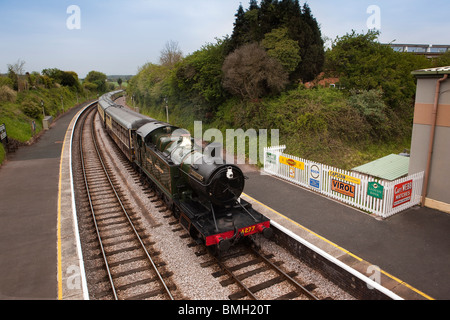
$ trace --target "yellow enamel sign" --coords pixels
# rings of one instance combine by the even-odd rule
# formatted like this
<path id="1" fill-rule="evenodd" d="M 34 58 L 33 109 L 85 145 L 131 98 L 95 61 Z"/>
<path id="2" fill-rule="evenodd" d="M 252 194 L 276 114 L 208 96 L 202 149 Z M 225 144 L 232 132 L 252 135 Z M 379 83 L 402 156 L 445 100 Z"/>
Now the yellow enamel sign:
<path id="1" fill-rule="evenodd" d="M 299 161 L 289 158 L 282 156 L 280 156 L 279 159 L 280 163 L 288 165 L 292 167 L 295 167 L 299 169 L 304 170 L 304 168 L 305 164 L 303 162 Z"/>
<path id="2" fill-rule="evenodd" d="M 329 171 L 329 175 L 332 177 L 337 178 L 351 183 L 358 184 L 358 186 L 361 182 L 361 180 L 357 178 L 347 175 L 334 171 Z"/>

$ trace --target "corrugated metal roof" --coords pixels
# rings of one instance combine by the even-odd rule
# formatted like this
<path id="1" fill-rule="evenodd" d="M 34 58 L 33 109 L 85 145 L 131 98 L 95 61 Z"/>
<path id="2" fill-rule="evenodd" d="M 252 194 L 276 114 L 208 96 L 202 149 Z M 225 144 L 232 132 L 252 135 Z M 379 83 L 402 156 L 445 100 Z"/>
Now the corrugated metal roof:
<path id="1" fill-rule="evenodd" d="M 450 66 L 443 66 L 445 67 L 430 68 L 426 69 L 416 70 L 411 73 L 413 75 L 435 75 L 446 74 L 450 74 Z"/>
<path id="2" fill-rule="evenodd" d="M 410 157 L 401 156 L 395 154 L 392 154 L 363 165 L 358 167 L 353 168 L 352 170 L 358 172 L 379 178 L 392 181 L 408 174 L 409 164 Z"/>

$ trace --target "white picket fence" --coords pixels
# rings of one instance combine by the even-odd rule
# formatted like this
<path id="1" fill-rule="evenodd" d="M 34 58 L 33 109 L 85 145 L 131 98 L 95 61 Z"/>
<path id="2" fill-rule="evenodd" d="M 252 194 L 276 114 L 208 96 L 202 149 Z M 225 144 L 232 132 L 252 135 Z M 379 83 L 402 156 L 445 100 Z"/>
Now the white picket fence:
<path id="1" fill-rule="evenodd" d="M 351 172 L 296 157 L 283 153 L 285 146 L 278 146 L 274 147 L 264 148 L 264 171 L 269 174 L 276 176 L 307 188 L 329 197 L 374 214 L 386 218 L 420 203 L 422 190 L 424 172 L 417 173 L 394 181 L 386 181 L 353 172 Z M 384 190 L 376 197 L 368 193 L 369 183 L 372 184 L 372 191 L 376 187 Z"/>

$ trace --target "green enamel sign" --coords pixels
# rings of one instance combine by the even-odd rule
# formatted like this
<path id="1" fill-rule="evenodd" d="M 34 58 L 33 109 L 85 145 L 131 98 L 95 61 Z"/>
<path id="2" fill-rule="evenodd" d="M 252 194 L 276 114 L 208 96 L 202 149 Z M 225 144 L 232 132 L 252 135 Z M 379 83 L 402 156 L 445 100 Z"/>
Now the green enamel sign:
<path id="1" fill-rule="evenodd" d="M 369 182 L 368 185 L 368 189 L 367 193 L 368 195 L 376 198 L 381 199 L 383 198 L 383 193 L 384 187 L 380 184 L 376 182 Z"/>

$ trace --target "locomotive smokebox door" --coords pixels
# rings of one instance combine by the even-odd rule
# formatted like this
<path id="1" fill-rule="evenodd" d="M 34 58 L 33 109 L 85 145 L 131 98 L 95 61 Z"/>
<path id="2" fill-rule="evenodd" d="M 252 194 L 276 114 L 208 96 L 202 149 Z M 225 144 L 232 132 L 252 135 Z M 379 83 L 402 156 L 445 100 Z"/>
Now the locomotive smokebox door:
<path id="1" fill-rule="evenodd" d="M 243 191 L 245 182 L 245 178 L 240 168 L 234 165 L 225 165 L 209 164 L 203 163 L 190 168 L 190 184 L 197 194 L 205 200 L 220 206 L 233 204 L 239 197 Z"/>

